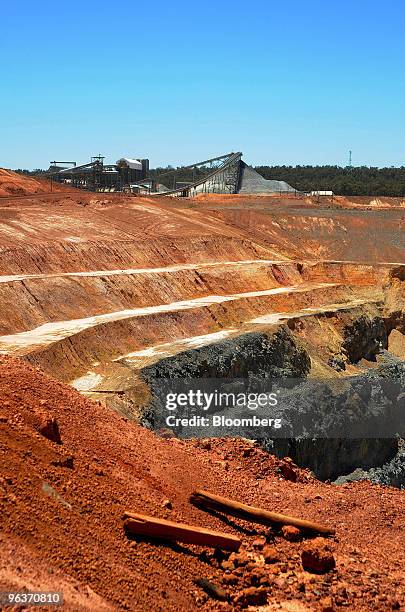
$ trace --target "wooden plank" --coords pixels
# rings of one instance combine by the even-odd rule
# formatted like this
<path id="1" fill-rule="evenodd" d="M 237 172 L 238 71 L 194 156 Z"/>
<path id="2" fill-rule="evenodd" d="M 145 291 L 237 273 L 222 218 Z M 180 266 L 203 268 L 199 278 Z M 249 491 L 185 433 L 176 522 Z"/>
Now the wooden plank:
<path id="1" fill-rule="evenodd" d="M 221 601 L 225 601 L 228 599 L 228 595 L 226 591 L 220 586 L 204 578 L 200 578 L 195 580 L 195 584 L 204 590 L 209 596 L 213 598 Z"/>
<path id="2" fill-rule="evenodd" d="M 276 523 L 284 525 L 291 525 L 304 530 L 310 530 L 319 533 L 330 535 L 335 535 L 335 530 L 327 526 L 310 521 L 290 516 L 268 511 L 261 508 L 251 506 L 238 502 L 201 490 L 197 490 L 190 495 L 190 502 L 194 505 L 204 510 L 211 510 L 223 512 L 227 514 L 253 522 L 268 525 Z"/>
<path id="3" fill-rule="evenodd" d="M 124 528 L 127 533 L 155 538 L 178 541 L 186 543 L 233 551 L 237 551 L 241 544 L 241 540 L 235 536 L 202 528 L 174 522 L 128 511 L 124 513 Z"/>

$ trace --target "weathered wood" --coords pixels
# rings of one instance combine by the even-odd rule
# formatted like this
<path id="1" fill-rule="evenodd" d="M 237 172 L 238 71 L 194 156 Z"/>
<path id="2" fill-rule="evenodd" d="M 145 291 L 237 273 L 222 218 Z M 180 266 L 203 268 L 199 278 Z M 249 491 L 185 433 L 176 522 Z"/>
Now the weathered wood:
<path id="1" fill-rule="evenodd" d="M 335 535 L 335 529 L 310 521 L 269 511 L 238 502 L 201 490 L 197 490 L 190 495 L 190 502 L 194 505 L 204 510 L 211 510 L 223 512 L 232 516 L 265 525 L 269 525 L 276 523 L 284 525 L 291 525 L 304 530 L 310 530 L 319 533 L 330 535 Z"/>
<path id="2" fill-rule="evenodd" d="M 127 533 L 161 539 L 172 540 L 193 544 L 215 548 L 221 548 L 226 550 L 237 551 L 241 544 L 241 540 L 235 536 L 202 528 L 174 522 L 128 511 L 124 513 L 124 528 Z"/>
<path id="3" fill-rule="evenodd" d="M 209 596 L 213 598 L 221 601 L 225 601 L 228 599 L 228 595 L 226 591 L 220 586 L 204 578 L 199 578 L 195 580 L 195 584 L 204 590 Z"/>

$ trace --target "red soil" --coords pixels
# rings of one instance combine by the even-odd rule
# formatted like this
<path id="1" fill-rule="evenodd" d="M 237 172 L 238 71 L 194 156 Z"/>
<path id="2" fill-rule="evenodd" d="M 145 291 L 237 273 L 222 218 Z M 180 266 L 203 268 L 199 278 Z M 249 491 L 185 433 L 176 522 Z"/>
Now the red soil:
<path id="1" fill-rule="evenodd" d="M 0 482 L 1 528 L 0 589 L 63 590 L 67 610 L 136 610 L 191 610 L 199 606 L 226 610 L 268 600 L 269 609 L 326 610 L 342 605 L 351 610 L 397 610 L 405 601 L 402 579 L 405 557 L 403 536 L 405 501 L 403 492 L 363 482 L 338 487 L 316 481 L 306 472 L 282 460 L 278 460 L 243 440 L 187 441 L 158 438 L 153 433 L 88 400 L 23 362 L 6 357 L 0 358 Z M 328 543 L 319 539 L 308 548 L 308 541 L 288 541 L 282 534 L 235 519 L 226 522 L 190 506 L 187 495 L 196 487 L 249 503 L 335 526 L 338 535 Z M 127 509 L 229 532 L 243 538 L 242 553 L 222 561 L 200 547 L 128 540 L 123 533 L 121 515 Z M 206 578 L 225 589 L 232 604 L 214 602 L 193 581 L 199 578 Z M 329 557 L 327 573 L 312 573 L 302 568 L 301 554 L 319 564 Z M 284 480 L 293 469 L 296 482 Z M 62 443 L 54 432 L 57 423 Z M 272 544 L 263 549 L 265 541 L 264 535 Z M 337 566 L 332 570 L 331 553 Z"/>
<path id="2" fill-rule="evenodd" d="M 43 194 L 51 192 L 62 192 L 71 190 L 71 188 L 66 186 L 55 183 L 51 184 L 49 180 L 41 178 L 24 175 L 6 169 L 0 168 L 0 196 L 13 196 L 39 194 Z"/>

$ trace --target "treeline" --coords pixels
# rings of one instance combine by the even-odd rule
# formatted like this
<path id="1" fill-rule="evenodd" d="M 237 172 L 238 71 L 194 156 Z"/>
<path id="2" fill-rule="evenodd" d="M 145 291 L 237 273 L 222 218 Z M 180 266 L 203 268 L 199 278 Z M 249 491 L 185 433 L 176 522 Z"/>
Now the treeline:
<path id="1" fill-rule="evenodd" d="M 330 190 L 339 195 L 368 195 L 391 196 L 405 196 L 405 167 L 380 168 L 363 166 L 359 167 L 319 166 L 258 166 L 254 168 L 266 179 L 284 180 L 299 191 L 324 190 Z"/>

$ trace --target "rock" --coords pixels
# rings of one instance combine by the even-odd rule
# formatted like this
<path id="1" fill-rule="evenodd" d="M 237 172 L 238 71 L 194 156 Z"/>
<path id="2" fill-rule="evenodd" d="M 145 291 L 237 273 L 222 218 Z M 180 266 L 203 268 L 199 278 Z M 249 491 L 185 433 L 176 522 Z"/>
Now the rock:
<path id="1" fill-rule="evenodd" d="M 252 585 L 256 586 L 260 584 L 268 584 L 269 577 L 268 573 L 263 566 L 257 566 L 252 569 L 252 570 L 250 574 L 247 578 Z"/>
<path id="2" fill-rule="evenodd" d="M 334 609 L 333 601 L 331 597 L 326 597 L 319 601 L 322 612 L 333 612 L 335 608 Z"/>
<path id="3" fill-rule="evenodd" d="M 347 589 L 346 589 L 345 585 L 339 585 L 336 590 L 336 594 L 341 598 L 343 599 L 347 599 L 348 595 Z"/>
<path id="4" fill-rule="evenodd" d="M 264 547 L 262 553 L 266 564 L 270 564 L 279 562 L 281 559 L 281 555 L 274 546 L 267 545 L 269 546 Z"/>
<path id="5" fill-rule="evenodd" d="M 374 356 L 379 353 L 382 347 L 387 349 L 388 343 L 387 330 L 384 321 L 381 317 L 369 317 L 362 315 L 346 326 L 343 330 L 344 340 L 342 344 L 342 353 L 347 355 L 350 363 L 356 363 L 362 359 L 373 360 Z"/>
<path id="6" fill-rule="evenodd" d="M 240 553 L 234 554 L 230 556 L 229 560 L 233 562 L 236 567 L 244 566 L 249 562 L 250 558 L 246 553 L 242 552 Z"/>
<path id="7" fill-rule="evenodd" d="M 52 460 L 51 464 L 56 467 L 62 467 L 70 469 L 74 469 L 74 457 L 73 455 L 69 455 L 53 461 Z"/>
<path id="8" fill-rule="evenodd" d="M 285 460 L 290 458 L 285 458 L 281 464 L 280 465 L 279 470 L 284 478 L 285 479 L 294 482 L 298 481 L 297 480 L 297 472 L 293 469 L 291 459 L 289 462 Z"/>
<path id="9" fill-rule="evenodd" d="M 224 575 L 223 580 L 224 583 L 226 584 L 233 585 L 237 584 L 238 580 L 238 577 L 233 573 L 228 574 Z"/>
<path id="10" fill-rule="evenodd" d="M 262 587 L 250 587 L 238 593 L 234 598 L 234 604 L 242 608 L 246 608 L 250 606 L 261 606 L 267 604 L 267 598 L 268 592 L 266 588 Z"/>
<path id="11" fill-rule="evenodd" d="M 301 554 L 302 566 L 307 571 L 315 573 L 325 573 L 335 568 L 335 559 L 328 542 L 323 538 L 318 537 L 311 541 L 305 543 L 304 547 Z"/>
<path id="12" fill-rule="evenodd" d="M 288 525 L 284 525 L 281 530 L 283 537 L 287 540 L 293 542 L 298 541 L 301 537 L 301 531 L 297 528 L 293 526 Z"/>
<path id="13" fill-rule="evenodd" d="M 401 605 L 397 598 L 393 597 L 389 597 L 387 602 L 390 607 L 394 610 L 399 610 L 401 609 Z"/>
<path id="14" fill-rule="evenodd" d="M 160 438 L 168 439 L 175 438 L 175 434 L 172 429 L 166 428 L 161 428 L 156 432 L 157 436 L 162 437 Z"/>
<path id="15" fill-rule="evenodd" d="M 170 510 L 173 508 L 172 502 L 168 499 L 165 499 L 162 503 L 162 507 L 166 508 Z"/>
<path id="16" fill-rule="evenodd" d="M 221 563 L 224 560 L 229 558 L 230 557 L 229 553 L 218 547 L 214 549 L 213 556 L 216 559 Z"/>
<path id="17" fill-rule="evenodd" d="M 235 566 L 233 562 L 229 560 L 224 560 L 221 564 L 221 568 L 225 571 L 233 571 L 235 568 Z"/>
<path id="18" fill-rule="evenodd" d="M 339 372 L 345 370 L 346 368 L 346 364 L 344 359 L 343 356 L 339 355 L 335 355 L 328 360 L 328 365 L 334 369 Z"/>
<path id="19" fill-rule="evenodd" d="M 266 540 L 265 536 L 260 536 L 254 540 L 252 544 L 254 548 L 259 549 L 257 550 L 262 550 L 266 544 Z"/>
<path id="20" fill-rule="evenodd" d="M 55 418 L 49 416 L 41 415 L 41 420 L 38 429 L 39 433 L 46 438 L 53 442 L 58 444 L 62 444 L 58 422 Z"/>

